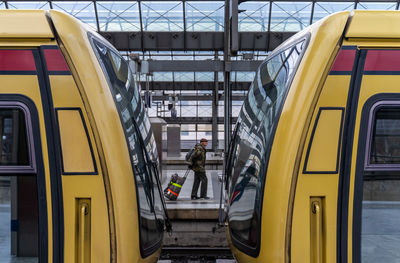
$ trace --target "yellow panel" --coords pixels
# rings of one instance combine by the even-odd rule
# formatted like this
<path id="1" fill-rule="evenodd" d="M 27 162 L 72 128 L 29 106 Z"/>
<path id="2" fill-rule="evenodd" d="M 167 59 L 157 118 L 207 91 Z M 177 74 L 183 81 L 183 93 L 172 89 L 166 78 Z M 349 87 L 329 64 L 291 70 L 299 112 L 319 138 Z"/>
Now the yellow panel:
<path id="1" fill-rule="evenodd" d="M 306 172 L 336 172 L 338 163 L 338 152 L 340 132 L 342 117 L 343 110 L 337 109 L 331 109 L 327 108 L 321 110 L 315 131 L 314 136 L 311 143 L 311 147 L 307 164 L 306 168 Z"/>
<path id="2" fill-rule="evenodd" d="M 62 181 L 63 188 L 64 224 L 65 229 L 64 258 L 64 262 L 76 262 L 78 242 L 78 233 L 75 231 L 77 227 L 76 210 L 76 198 L 90 198 L 91 202 L 91 220 L 90 227 L 91 231 L 90 242 L 91 251 L 90 252 L 91 262 L 102 262 L 106 258 L 110 258 L 110 241 L 113 237 L 110 233 L 110 225 L 109 220 L 112 215 L 107 212 L 111 205 L 106 200 L 105 185 L 103 174 L 104 165 L 100 165 L 103 161 L 99 158 L 98 151 L 98 145 L 102 145 L 95 142 L 93 134 L 96 130 L 93 127 L 86 114 L 88 105 L 83 103 L 82 98 L 74 79 L 72 75 L 51 75 L 49 76 L 53 99 L 54 108 L 81 108 L 82 112 L 88 131 L 98 171 L 99 176 L 85 175 L 63 176 Z"/>
<path id="3" fill-rule="evenodd" d="M 344 37 L 351 38 L 400 38 L 400 11 L 373 11 L 355 10 L 352 14 L 352 18 L 347 31 Z"/>
<path id="4" fill-rule="evenodd" d="M 304 166 L 306 153 L 310 140 L 311 142 L 312 125 L 315 121 L 320 107 L 334 107 L 345 108 L 347 103 L 348 89 L 351 79 L 351 75 L 329 75 L 326 80 L 320 95 L 311 120 L 309 124 L 307 139 L 302 150 L 302 159 L 300 165 L 301 169 L 298 176 L 293 211 L 291 234 L 291 248 L 292 262 L 311 262 L 312 256 L 312 251 L 311 247 L 313 241 L 310 235 L 310 226 L 312 219 L 309 212 L 310 198 L 318 196 L 323 198 L 323 215 L 322 219 L 323 233 L 323 238 L 322 242 L 324 259 L 323 262 L 330 263 L 336 262 L 336 238 L 337 212 L 338 174 L 303 174 L 302 170 Z M 337 139 L 335 142 L 337 147 Z"/>
<path id="5" fill-rule="evenodd" d="M 47 20 L 44 10 L 2 10 L 0 13 L 0 38 L 54 38 L 54 36 Z"/>
<path id="6" fill-rule="evenodd" d="M 80 114 L 78 110 L 57 110 L 62 150 L 63 166 L 63 171 L 66 173 L 87 173 L 94 172 L 94 166 L 91 151 Z"/>
<path id="7" fill-rule="evenodd" d="M 65 107 L 70 107 L 83 108 L 82 100 L 77 87 L 73 78 L 71 75 L 50 75 L 49 78 L 52 91 L 54 107 L 56 108 Z"/>
<path id="8" fill-rule="evenodd" d="M 62 176 L 64 209 L 65 238 L 64 251 L 64 262 L 77 262 L 76 259 L 79 253 L 77 253 L 77 246 L 79 246 L 79 233 L 75 230 L 79 228 L 76 216 L 77 203 L 76 200 L 82 198 L 91 198 L 91 213 L 90 230 L 91 228 L 90 245 L 91 249 L 90 253 L 91 257 L 91 262 L 103 262 L 105 258 L 110 258 L 110 254 L 109 250 L 110 242 L 109 226 L 107 210 L 107 201 L 104 192 L 104 184 L 101 176 L 91 176 L 80 175 L 76 176 Z"/>

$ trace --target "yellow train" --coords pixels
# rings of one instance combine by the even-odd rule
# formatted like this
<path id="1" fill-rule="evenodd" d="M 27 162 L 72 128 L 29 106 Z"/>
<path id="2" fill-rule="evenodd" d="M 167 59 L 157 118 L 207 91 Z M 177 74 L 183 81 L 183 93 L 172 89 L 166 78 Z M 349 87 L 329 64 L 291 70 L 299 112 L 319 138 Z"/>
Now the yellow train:
<path id="1" fill-rule="evenodd" d="M 41 262 L 156 262 L 160 251 L 164 229 L 167 221 L 158 176 L 158 160 L 154 138 L 147 115 L 129 65 L 113 47 L 96 33 L 89 30 L 74 18 L 58 11 L 7 11 L 0 11 L 0 176 L 11 176 L 11 249 L 16 257 L 36 257 Z M 1 254 L 1 262 L 10 256 Z"/>
<path id="2" fill-rule="evenodd" d="M 241 111 L 230 146 L 226 168 L 227 178 L 229 238 L 235 258 L 241 263 L 270 262 L 397 262 L 400 256 L 400 226 L 399 222 L 400 208 L 400 13 L 396 11 L 355 11 L 336 13 L 298 33 L 273 51 L 259 68 Z"/>

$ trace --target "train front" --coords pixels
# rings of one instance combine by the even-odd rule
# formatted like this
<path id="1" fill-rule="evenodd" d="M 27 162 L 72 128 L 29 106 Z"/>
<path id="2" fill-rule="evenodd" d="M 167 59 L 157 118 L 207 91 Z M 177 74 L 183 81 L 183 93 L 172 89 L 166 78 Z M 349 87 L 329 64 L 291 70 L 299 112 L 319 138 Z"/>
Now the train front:
<path id="1" fill-rule="evenodd" d="M 318 95 L 320 82 L 330 64 L 331 58 L 337 51 L 337 46 L 344 30 L 349 14 L 348 12 L 341 12 L 328 17 L 296 34 L 272 52 L 259 68 L 242 107 L 230 144 L 226 166 L 226 178 L 228 235 L 233 253 L 238 262 L 290 262 L 291 217 L 296 179 L 298 169 L 299 151 L 307 126 L 308 117 L 312 110 L 315 99 Z"/>
<path id="2" fill-rule="evenodd" d="M 129 64 L 112 45 L 97 33 L 87 28 L 81 23 L 72 17 L 61 12 L 50 10 L 50 16 L 56 30 L 65 55 L 69 58 L 72 70 L 86 104 L 86 109 L 90 114 L 92 124 L 96 129 L 97 142 L 103 158 L 101 162 L 104 172 L 104 182 L 107 195 L 109 218 L 109 225 L 104 225 L 104 229 L 109 227 L 110 237 L 111 262 L 156 262 L 160 255 L 166 216 L 165 205 L 161 190 L 161 185 L 159 179 L 159 163 L 155 140 L 147 113 L 140 95 L 140 89 L 135 81 L 133 72 Z"/>

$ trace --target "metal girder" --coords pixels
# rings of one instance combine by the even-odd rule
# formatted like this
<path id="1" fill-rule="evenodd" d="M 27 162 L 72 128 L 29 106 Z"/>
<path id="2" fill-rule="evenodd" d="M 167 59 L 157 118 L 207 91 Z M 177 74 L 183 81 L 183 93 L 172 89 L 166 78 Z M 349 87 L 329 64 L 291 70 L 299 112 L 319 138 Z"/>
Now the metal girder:
<path id="1" fill-rule="evenodd" d="M 212 60 L 204 60 L 200 61 L 192 60 L 178 60 L 174 61 L 168 60 L 148 60 L 150 72 L 189 72 L 187 71 L 196 72 L 210 72 L 212 71 L 223 72 L 224 70 L 229 71 L 241 71 L 252 72 L 257 70 L 262 61 L 232 61 L 228 62 L 227 68 L 224 68 L 224 61 Z"/>
<path id="2" fill-rule="evenodd" d="M 211 96 L 199 95 L 182 95 L 178 96 L 179 101 L 210 101 L 214 98 L 210 95 Z M 157 95 L 153 95 L 152 98 L 153 101 L 168 101 L 168 100 L 170 96 L 168 95 L 163 95 L 161 96 Z M 246 97 L 247 96 L 239 95 L 232 95 L 232 101 L 243 101 Z M 221 100 L 221 98 L 218 99 Z"/>
<path id="3" fill-rule="evenodd" d="M 149 82 L 149 89 L 152 90 L 173 90 L 177 91 L 182 90 L 212 90 L 215 86 L 214 82 L 168 82 L 156 81 L 153 81 Z M 248 90 L 250 86 L 251 82 L 235 82 L 230 86 L 232 86 L 232 90 Z M 224 82 L 219 82 L 218 85 L 219 90 L 224 90 L 223 83 Z M 142 87 L 146 87 L 146 82 L 142 81 L 144 82 L 140 82 L 141 86 Z"/>
<path id="4" fill-rule="evenodd" d="M 295 34 L 294 32 L 239 32 L 239 50 L 246 51 L 271 51 L 273 50 L 286 40 Z"/>
<path id="5" fill-rule="evenodd" d="M 175 118 L 167 117 L 160 117 L 163 119 L 169 124 L 194 124 L 192 123 L 201 124 L 212 124 L 212 117 L 179 117 Z M 222 117 L 218 117 L 218 124 L 223 124 L 224 122 L 224 118 Z M 235 117 L 232 118 L 234 124 L 237 120 L 237 118 Z"/>
<path id="6" fill-rule="evenodd" d="M 196 51 L 219 50 L 223 50 L 223 32 L 142 32 L 99 32 L 102 35 L 120 51 L 176 51 L 191 50 Z"/>
<path id="7" fill-rule="evenodd" d="M 99 32 L 104 37 L 120 51 L 224 51 L 224 32 L 139 32 Z M 239 42 L 238 51 L 271 51 L 288 38 L 295 34 L 295 32 L 239 32 Z"/>

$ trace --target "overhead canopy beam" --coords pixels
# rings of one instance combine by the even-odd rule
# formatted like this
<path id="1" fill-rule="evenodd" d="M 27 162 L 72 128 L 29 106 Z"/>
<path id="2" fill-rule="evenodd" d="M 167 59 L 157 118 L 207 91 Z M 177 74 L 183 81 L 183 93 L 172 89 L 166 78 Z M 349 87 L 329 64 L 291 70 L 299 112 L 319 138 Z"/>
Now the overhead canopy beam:
<path id="1" fill-rule="evenodd" d="M 212 60 L 204 60 L 200 61 L 188 60 L 178 60 L 174 61 L 168 60 L 148 60 L 150 72 L 186 72 L 190 71 L 199 72 L 209 72 L 213 71 L 222 72 L 224 71 L 224 61 Z M 253 72 L 257 70 L 262 61 L 232 61 L 227 64 L 228 67 L 231 67 L 226 71 L 238 71 Z"/>
<path id="2" fill-rule="evenodd" d="M 99 32 L 104 37 L 120 51 L 224 51 L 224 32 L 139 32 Z M 271 51 L 291 36 L 296 32 L 239 32 L 238 39 L 238 51 Z"/>
<path id="3" fill-rule="evenodd" d="M 210 101 L 214 98 L 212 96 L 198 95 L 183 95 L 183 94 L 177 98 L 179 98 L 179 101 Z M 153 101 L 168 101 L 168 100 L 170 96 L 168 95 L 163 95 L 161 96 L 157 95 L 153 95 L 152 98 Z M 235 101 L 243 101 L 246 97 L 247 96 L 233 95 L 232 96 L 232 100 Z M 218 99 L 221 100 L 221 98 Z"/>
<path id="4" fill-rule="evenodd" d="M 167 117 L 160 117 L 162 118 L 169 124 L 194 124 L 192 123 L 201 124 L 212 124 L 212 117 L 179 117 L 175 118 Z M 218 117 L 218 124 L 223 124 L 224 122 L 224 118 L 222 117 Z M 234 117 L 232 118 L 234 123 L 238 120 L 236 119 L 238 118 Z"/>
<path id="5" fill-rule="evenodd" d="M 154 81 L 149 81 L 149 90 L 173 90 L 177 91 L 182 90 L 206 90 L 211 91 L 215 87 L 215 83 L 211 81 L 209 82 L 174 82 Z M 250 86 L 251 82 L 232 82 L 232 90 L 248 90 Z M 218 89 L 224 91 L 223 82 L 218 82 Z M 142 81 L 141 83 L 141 87 L 146 87 L 146 82 Z"/>

